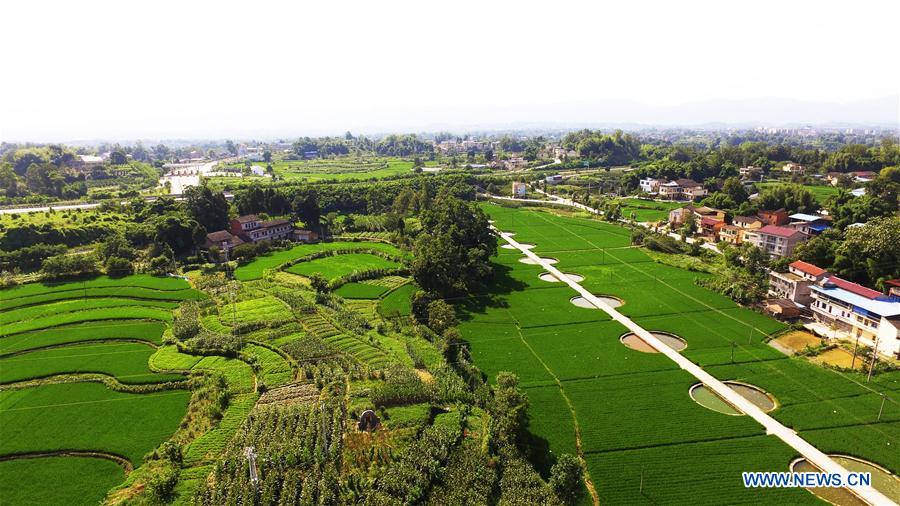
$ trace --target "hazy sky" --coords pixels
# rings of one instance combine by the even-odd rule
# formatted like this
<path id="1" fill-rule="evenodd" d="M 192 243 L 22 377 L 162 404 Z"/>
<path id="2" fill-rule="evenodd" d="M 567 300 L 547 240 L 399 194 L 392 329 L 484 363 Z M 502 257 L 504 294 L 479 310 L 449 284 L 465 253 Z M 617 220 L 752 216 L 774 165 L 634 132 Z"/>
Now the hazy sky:
<path id="1" fill-rule="evenodd" d="M 614 100 L 662 108 L 700 101 L 775 98 L 846 103 L 900 94 L 900 43 L 897 36 L 899 1 L 609 1 L 522 1 L 382 2 L 364 1 L 240 2 L 180 0 L 70 1 L 11 0 L 2 6 L 4 22 L 0 34 L 0 140 L 59 140 L 109 138 L 292 134 L 384 129 L 413 130 L 444 123 L 490 124 L 529 119 L 513 113 L 539 108 L 549 116 L 557 105 Z"/>

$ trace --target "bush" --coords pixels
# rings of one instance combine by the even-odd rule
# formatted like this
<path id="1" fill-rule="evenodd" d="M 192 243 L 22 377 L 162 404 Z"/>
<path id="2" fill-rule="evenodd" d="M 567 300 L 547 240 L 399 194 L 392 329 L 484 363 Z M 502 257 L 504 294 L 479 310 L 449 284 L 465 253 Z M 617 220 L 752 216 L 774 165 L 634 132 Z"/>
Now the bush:
<path id="1" fill-rule="evenodd" d="M 99 274 L 98 261 L 95 255 L 91 254 L 72 254 L 70 255 L 59 255 L 51 257 L 45 260 L 42 268 L 42 272 L 46 278 L 51 279 L 72 278 Z"/>
<path id="2" fill-rule="evenodd" d="M 120 277 L 132 274 L 134 273 L 134 268 L 132 262 L 124 258 L 115 256 L 110 256 L 105 263 L 105 270 L 110 277 Z"/>

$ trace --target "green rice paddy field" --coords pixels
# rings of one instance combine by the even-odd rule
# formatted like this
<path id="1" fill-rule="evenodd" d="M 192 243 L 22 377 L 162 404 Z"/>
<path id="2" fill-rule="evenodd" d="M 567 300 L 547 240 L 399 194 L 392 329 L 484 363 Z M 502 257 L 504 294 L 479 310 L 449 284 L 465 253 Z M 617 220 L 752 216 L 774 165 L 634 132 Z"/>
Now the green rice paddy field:
<path id="1" fill-rule="evenodd" d="M 566 285 L 540 280 L 541 266 L 522 264 L 518 250 L 500 249 L 494 261 L 501 278 L 490 291 L 458 302 L 461 332 L 469 343 L 476 363 L 491 379 L 504 369 L 518 374 L 530 398 L 531 430 L 537 445 L 548 445 L 554 455 L 575 450 L 575 422 L 580 428 L 584 457 L 602 503 L 744 503 L 748 502 L 815 503 L 816 497 L 802 489 L 744 489 L 740 472 L 754 470 L 786 471 L 795 452 L 747 416 L 731 416 L 706 409 L 692 401 L 687 390 L 697 381 L 662 355 L 628 349 L 618 341 L 627 330 L 600 310 L 575 307 L 569 299 L 577 294 Z M 612 295 L 625 301 L 619 310 L 647 329 L 675 333 L 689 343 L 683 354 L 718 378 L 753 383 L 774 395 L 779 406 L 770 414 L 826 452 L 847 454 L 871 460 L 897 473 L 900 469 L 900 405 L 893 401 L 886 405 L 880 420 L 876 421 L 882 392 L 900 401 L 900 372 L 880 374 L 868 386 L 862 375 L 837 373 L 795 358 L 789 358 L 764 343 L 768 335 L 783 328 L 782 323 L 735 305 L 730 299 L 696 285 L 694 279 L 703 274 L 655 263 L 639 249 L 630 247 L 630 231 L 619 226 L 587 219 L 562 217 L 536 209 L 513 209 L 485 203 L 484 208 L 500 230 L 514 232 L 516 241 L 535 244 L 534 253 L 559 260 L 560 270 L 585 276 L 582 285 L 597 295 Z M 641 471 L 645 488 L 640 492 Z"/>
<path id="2" fill-rule="evenodd" d="M 99 457 L 60 455 L 62 451 L 92 452 L 128 460 L 134 468 L 141 465 L 146 454 L 171 436 L 184 415 L 191 392 L 178 388 L 138 394 L 112 390 L 102 383 L 76 381 L 81 373 L 109 375 L 122 384 L 165 383 L 185 379 L 180 373 L 161 374 L 151 371 L 149 361 L 161 339 L 172 310 L 183 300 L 202 297 L 183 280 L 139 275 L 113 279 L 103 277 L 79 282 L 47 284 L 27 284 L 0 291 L 0 476 L 0 497 L 11 504 L 95 504 L 105 496 L 107 490 L 123 480 L 123 468 L 117 462 Z M 62 383 L 41 379 L 64 374 L 75 375 L 76 382 Z M 31 458 L 6 459 L 21 454 L 48 454 Z"/>
<path id="3" fill-rule="evenodd" d="M 248 281 L 262 278 L 264 271 L 277 268 L 290 261 L 324 250 L 339 250 L 372 249 L 382 251 L 391 255 L 400 256 L 400 251 L 394 246 L 386 243 L 366 242 L 337 241 L 313 244 L 301 244 L 287 250 L 277 251 L 256 258 L 247 264 L 235 269 L 235 278 L 241 281 Z"/>
<path id="4" fill-rule="evenodd" d="M 310 276 L 315 273 L 319 273 L 331 282 L 347 274 L 378 269 L 389 269 L 401 267 L 398 263 L 378 256 L 366 253 L 348 253 L 324 257 L 305 262 L 300 262 L 286 269 L 290 273 L 306 276 Z"/>

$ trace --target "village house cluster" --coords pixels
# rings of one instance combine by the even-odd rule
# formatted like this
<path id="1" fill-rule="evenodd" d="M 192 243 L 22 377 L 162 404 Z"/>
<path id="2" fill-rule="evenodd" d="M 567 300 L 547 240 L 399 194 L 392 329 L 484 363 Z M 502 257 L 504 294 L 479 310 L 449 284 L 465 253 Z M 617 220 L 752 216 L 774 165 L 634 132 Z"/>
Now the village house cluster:
<path id="1" fill-rule="evenodd" d="M 725 211 L 702 206 L 687 205 L 669 212 L 668 223 L 670 228 L 675 230 L 683 226 L 688 217 L 692 215 L 697 226 L 697 233 L 701 238 L 711 242 L 725 242 L 736 245 L 749 243 L 759 248 L 772 257 L 788 257 L 792 255 L 796 246 L 810 237 L 821 233 L 831 226 L 831 218 L 826 216 L 797 213 L 789 215 L 784 209 L 772 210 L 762 210 L 754 215 L 733 217 L 730 224 L 726 221 Z"/>

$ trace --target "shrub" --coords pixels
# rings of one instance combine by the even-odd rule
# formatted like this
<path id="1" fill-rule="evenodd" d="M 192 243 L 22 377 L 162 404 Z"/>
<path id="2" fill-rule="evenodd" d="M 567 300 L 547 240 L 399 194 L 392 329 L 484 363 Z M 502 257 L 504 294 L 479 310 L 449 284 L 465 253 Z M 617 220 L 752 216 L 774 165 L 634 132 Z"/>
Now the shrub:
<path id="1" fill-rule="evenodd" d="M 51 257 L 45 260 L 42 269 L 43 274 L 49 279 L 72 278 L 99 274 L 98 262 L 96 257 L 92 254 L 73 254 L 69 255 L 59 255 Z"/>
<path id="2" fill-rule="evenodd" d="M 105 263 L 105 270 L 110 277 L 120 277 L 132 274 L 134 273 L 134 268 L 132 262 L 124 258 L 115 256 L 110 256 Z"/>

